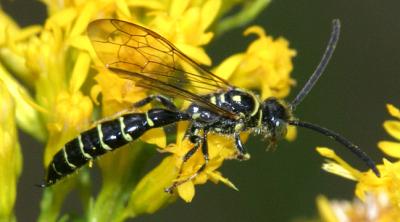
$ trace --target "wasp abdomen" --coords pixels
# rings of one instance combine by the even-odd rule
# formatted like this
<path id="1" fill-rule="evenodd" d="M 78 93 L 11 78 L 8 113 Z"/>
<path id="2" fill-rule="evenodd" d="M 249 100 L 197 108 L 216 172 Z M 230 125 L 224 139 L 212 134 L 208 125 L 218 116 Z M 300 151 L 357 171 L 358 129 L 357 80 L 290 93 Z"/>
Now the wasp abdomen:
<path id="1" fill-rule="evenodd" d="M 57 153 L 55 155 L 49 167 L 46 182 L 46 186 L 51 185 L 60 179 L 73 172 L 93 159 L 108 152 L 118 148 L 138 138 L 150 129 L 164 126 L 181 120 L 185 120 L 189 118 L 187 114 L 163 109 L 152 109 L 144 113 L 138 113 L 126 114 L 116 119 L 100 123 L 95 127 L 82 133 L 77 137 L 69 142 Z"/>

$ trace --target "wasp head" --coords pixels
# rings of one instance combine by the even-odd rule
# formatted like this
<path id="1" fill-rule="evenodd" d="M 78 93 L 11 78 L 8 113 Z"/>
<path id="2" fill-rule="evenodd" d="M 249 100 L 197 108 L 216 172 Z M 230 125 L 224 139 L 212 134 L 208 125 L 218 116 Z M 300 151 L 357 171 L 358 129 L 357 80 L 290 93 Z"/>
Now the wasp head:
<path id="1" fill-rule="evenodd" d="M 291 113 L 288 107 L 281 101 L 275 98 L 268 98 L 261 103 L 262 114 L 262 122 L 261 131 L 268 137 L 273 140 L 279 139 L 285 136 L 287 131 L 287 123 L 291 116 Z"/>

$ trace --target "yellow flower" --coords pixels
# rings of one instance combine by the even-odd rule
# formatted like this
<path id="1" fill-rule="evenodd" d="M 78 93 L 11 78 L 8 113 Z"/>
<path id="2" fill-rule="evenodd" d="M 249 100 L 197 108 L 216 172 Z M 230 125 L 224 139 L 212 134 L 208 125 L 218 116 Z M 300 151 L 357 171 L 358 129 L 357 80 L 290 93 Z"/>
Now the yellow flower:
<path id="1" fill-rule="evenodd" d="M 98 59 L 85 32 L 90 21 L 99 18 L 116 18 L 141 24 L 161 34 L 186 54 L 200 64 L 211 65 L 211 60 L 203 47 L 209 43 L 214 35 L 212 28 L 216 21 L 236 5 L 245 3 L 245 1 L 197 0 L 146 1 L 114 0 L 81 0 L 67 1 L 44 0 L 49 15 L 44 25 L 19 28 L 11 18 L 0 12 L 0 28 L 5 34 L 0 36 L 1 81 L 13 84 L 8 89 L 14 96 L 17 113 L 25 106 L 33 113 L 17 120 L 19 125 L 26 126 L 27 131 L 46 142 L 44 161 L 45 166 L 65 143 L 90 127 L 92 118 L 101 120 L 113 118 L 126 112 L 142 112 L 153 107 L 149 105 L 133 111 L 132 104 L 150 94 L 147 89 L 136 87 L 134 82 L 120 78 L 110 73 Z M 97 221 L 109 221 L 114 218 L 121 220 L 144 213 L 152 213 L 176 198 L 166 194 L 162 191 L 176 176 L 181 166 L 183 155 L 194 145 L 182 140 L 184 123 L 180 124 L 176 143 L 166 146 L 167 138 L 163 129 L 151 129 L 137 141 L 127 145 L 133 147 L 119 149 L 111 155 L 105 155 L 99 162 L 103 180 L 101 190 L 95 199 L 90 197 L 90 183 L 82 176 L 72 178 L 70 182 L 58 184 L 45 190 L 42 204 L 41 221 L 52 221 L 56 220 L 64 198 L 75 185 L 81 191 L 83 202 L 89 206 L 87 217 Z M 262 97 L 275 96 L 281 98 L 286 96 L 292 83 L 288 74 L 292 68 L 291 59 L 294 55 L 294 51 L 289 49 L 287 41 L 282 39 L 274 40 L 255 27 L 246 32 L 255 33 L 260 37 L 249 48 L 246 53 L 240 54 L 240 60 L 234 64 L 225 64 L 225 68 L 231 71 L 222 75 L 227 77 L 232 76 L 233 83 L 238 83 L 248 75 L 256 75 L 258 79 L 269 79 L 261 84 L 248 83 L 237 86 L 261 89 Z M 203 172 L 195 178 L 178 187 L 178 193 L 186 201 L 191 201 L 195 193 L 194 186 L 210 180 L 216 183 L 220 181 L 235 189 L 234 185 L 217 171 L 225 159 L 231 159 L 236 152 L 231 139 L 216 135 L 209 135 L 209 163 Z M 146 162 L 154 152 L 149 143 L 172 153 L 157 167 L 140 180 L 141 171 Z M 200 149 L 184 166 L 178 180 L 186 178 L 196 172 L 204 161 Z M 8 78 L 13 75 L 18 76 L 30 90 Z M 267 5 L 255 0 L 256 6 Z M 192 69 L 181 64 L 186 71 Z M 12 73 L 2 72 L 3 67 Z M 262 45 L 262 52 L 257 52 Z M 127 200 L 128 193 L 132 197 Z M 29 96 L 29 91 L 35 96 Z"/>
<path id="2" fill-rule="evenodd" d="M 331 150 L 327 148 L 317 148 L 317 151 L 323 156 L 329 158 L 328 162 L 323 165 L 323 169 L 334 174 L 338 175 L 357 182 L 355 192 L 356 196 L 362 201 L 357 200 L 353 203 L 344 202 L 340 203 L 331 202 L 321 199 L 318 201 L 321 206 L 323 205 L 325 209 L 331 209 L 337 220 L 326 220 L 329 221 L 343 221 L 344 218 L 348 221 L 397 221 L 400 216 L 400 161 L 396 160 L 392 162 L 383 158 L 383 164 L 376 165 L 381 173 L 381 178 L 377 178 L 371 170 L 367 172 L 361 172 L 357 170 L 344 161 Z M 399 142 L 382 141 L 378 143 L 379 148 L 392 157 L 399 158 L 398 154 Z M 385 121 L 383 125 L 387 132 L 396 139 L 400 139 L 399 134 L 399 120 L 391 120 Z M 400 111 L 392 105 L 387 105 L 390 115 L 397 119 L 400 118 Z M 369 214 L 372 210 L 375 214 Z"/>
<path id="3" fill-rule="evenodd" d="M 375 174 L 371 170 L 367 172 L 361 172 L 355 169 L 336 155 L 333 151 L 326 148 L 316 148 L 321 155 L 333 160 L 323 165 L 323 169 L 329 172 L 357 182 L 355 192 L 356 196 L 363 202 L 356 201 L 358 202 L 352 204 L 348 203 L 335 206 L 337 205 L 331 203 L 332 210 L 336 212 L 335 216 L 337 220 L 326 220 L 329 221 L 342 221 L 343 214 L 335 211 L 339 209 L 346 212 L 346 218 L 352 218 L 348 221 L 364 221 L 356 219 L 367 218 L 372 215 L 367 214 L 372 207 L 377 208 L 373 211 L 377 213 L 376 218 L 380 219 L 373 219 L 370 221 L 396 221 L 400 214 L 400 179 L 400 162 L 392 163 L 384 159 L 382 164 L 377 166 L 381 174 L 381 178 L 377 178 Z M 326 204 L 322 208 L 326 210 L 327 202 L 323 201 Z M 319 205 L 323 204 L 319 199 Z"/>
<path id="4" fill-rule="evenodd" d="M 165 157 L 162 162 L 143 177 L 137 185 L 134 190 L 131 194 L 128 205 L 124 211 L 122 218 L 133 217 L 140 214 L 146 213 L 150 214 L 156 211 L 167 204 L 172 202 L 176 200 L 176 196 L 169 194 L 164 191 L 166 187 L 170 186 L 172 180 L 176 178 L 177 174 L 177 171 L 173 170 L 175 165 L 175 160 L 173 156 Z"/>
<path id="5" fill-rule="evenodd" d="M 233 84 L 240 87 L 250 89 L 257 89 L 261 91 L 261 98 L 264 99 L 272 96 L 279 98 L 283 98 L 288 95 L 290 88 L 295 82 L 290 78 L 290 74 L 293 68 L 292 59 L 296 54 L 295 50 L 289 48 L 289 44 L 287 40 L 281 37 L 275 40 L 271 37 L 266 35 L 265 31 L 260 27 L 256 26 L 252 26 L 244 32 L 245 35 L 254 34 L 258 35 L 258 39 L 252 42 L 245 53 L 241 53 L 233 55 L 223 61 L 214 72 L 227 79 Z"/>
<path id="6" fill-rule="evenodd" d="M 0 55 L 1 63 L 13 74 L 19 77 L 24 83 L 31 87 L 32 85 L 33 77 L 30 72 L 25 65 L 25 60 L 22 54 L 26 46 L 25 44 L 20 44 L 33 35 L 37 34 L 41 29 L 41 27 L 36 25 L 29 26 L 22 29 L 7 15 L 4 11 L 0 10 L 0 28 L 1 32 L 0 37 Z"/>
<path id="7" fill-rule="evenodd" d="M 245 53 L 234 54 L 223 61 L 218 67 L 214 69 L 214 73 L 228 80 L 234 85 L 243 88 L 258 90 L 261 92 L 261 98 L 264 99 L 269 97 L 284 98 L 290 93 L 290 87 L 296 83 L 290 76 L 293 66 L 292 60 L 296 53 L 294 49 L 289 48 L 289 42 L 282 37 L 275 40 L 270 36 L 267 36 L 263 28 L 258 26 L 252 26 L 245 30 L 244 35 L 254 34 L 259 37 L 250 44 Z M 295 140 L 297 133 L 296 128 L 292 126 L 288 126 L 288 131 L 285 138 L 290 141 Z"/>
<path id="8" fill-rule="evenodd" d="M 90 118 L 92 114 L 92 103 L 88 97 L 83 95 L 79 91 L 74 93 L 64 92 L 60 92 L 56 99 L 56 106 L 53 111 L 54 115 L 51 122 L 48 123 L 49 137 L 45 155 L 45 166 L 47 167 L 52 158 L 57 151 L 69 140 L 73 138 L 80 132 L 86 129 L 90 124 Z"/>
<path id="9" fill-rule="evenodd" d="M 70 29 L 74 16 L 67 16 L 63 18 L 59 15 L 70 15 L 63 11 L 58 14 L 54 14 L 51 18 L 47 20 L 45 27 L 41 28 L 36 28 L 34 33 L 31 27 L 25 28 L 21 30 L 18 38 L 9 38 L 5 45 L 9 51 L 9 54 L 24 61 L 22 65 L 29 74 L 24 76 L 23 80 L 33 80 L 29 82 L 34 88 L 36 97 L 36 101 L 29 101 L 30 104 L 40 110 L 45 125 L 49 131 L 65 129 L 62 127 L 52 127 L 63 121 L 59 119 L 69 112 L 74 113 L 73 109 L 77 108 L 76 104 L 80 104 L 77 98 L 81 98 L 79 90 L 85 80 L 89 70 L 90 60 L 86 52 L 73 51 L 70 46 L 68 41 L 72 34 Z M 65 103 L 69 99 L 73 100 L 74 107 L 68 107 L 68 110 L 61 110 L 57 107 L 59 102 Z M 87 126 L 88 118 L 91 114 L 91 107 L 86 111 L 90 113 L 84 117 L 75 119 L 69 126 L 83 120 Z M 75 133 L 85 127 L 78 126 L 75 131 Z M 71 29 L 76 31 L 76 25 Z M 71 139 L 71 134 L 66 138 Z M 83 108 L 89 108 L 85 104 Z M 19 61 L 15 59 L 12 61 Z M 72 96 L 69 98 L 65 97 Z"/>
<path id="10" fill-rule="evenodd" d="M 377 221 L 382 222 L 397 221 L 400 215 L 400 197 L 399 193 L 400 185 L 399 179 L 400 175 L 400 163 L 394 163 L 384 160 L 382 165 L 377 166 L 381 174 L 381 178 L 377 178 L 373 172 L 361 172 L 355 169 L 345 162 L 332 151 L 326 148 L 317 148 L 318 152 L 324 156 L 335 161 L 330 161 L 323 165 L 323 169 L 329 172 L 357 182 L 355 193 L 358 198 L 354 202 L 342 201 L 329 201 L 324 197 L 318 197 L 317 202 L 321 217 L 327 222 L 352 221 Z"/>
<path id="11" fill-rule="evenodd" d="M 217 75 L 229 80 L 238 86 L 262 90 L 264 98 L 274 96 L 282 98 L 287 95 L 293 82 L 289 77 L 292 69 L 291 59 L 295 55 L 295 51 L 288 48 L 287 40 L 281 39 L 275 41 L 270 37 L 266 36 L 264 32 L 259 28 L 253 28 L 247 30 L 247 33 L 255 32 L 259 35 L 259 39 L 255 40 L 249 47 L 246 53 L 238 54 L 228 58 L 216 69 Z M 222 165 L 224 160 L 234 158 L 236 151 L 231 138 L 225 136 L 209 135 L 208 140 L 209 156 L 210 160 L 204 171 L 189 181 L 184 180 L 196 174 L 198 170 L 204 164 L 204 158 L 200 149 L 185 163 L 182 166 L 182 160 L 184 156 L 194 145 L 186 140 L 182 141 L 184 131 L 186 124 L 179 124 L 177 139 L 175 144 L 171 144 L 165 149 L 174 154 L 175 164 L 174 168 L 181 172 L 179 177 L 175 182 L 186 181 L 178 186 L 177 189 L 178 195 L 188 203 L 194 198 L 196 184 L 204 184 L 208 179 L 216 183 L 220 181 L 235 189 L 237 189 L 229 180 L 221 176 L 217 169 Z M 295 134 L 292 127 L 289 134 L 292 139 Z M 255 81 L 249 81 L 249 79 L 255 79 Z M 246 132 L 242 136 L 247 137 Z"/>
<path id="12" fill-rule="evenodd" d="M 47 112 L 43 113 L 49 135 L 47 146 L 45 150 L 45 167 L 48 164 L 52 157 L 63 145 L 63 144 L 77 135 L 77 133 L 88 127 L 92 112 L 92 104 L 88 96 L 83 95 L 80 89 L 84 83 L 89 72 L 90 58 L 86 52 L 74 51 L 70 49 L 66 40 L 69 36 L 62 36 L 62 27 L 55 25 L 55 20 L 49 20 L 46 28 L 42 31 L 38 37 L 34 36 L 29 41 L 25 55 L 27 67 L 36 75 L 35 82 L 35 86 L 37 98 L 37 103 Z"/>
<path id="13" fill-rule="evenodd" d="M 195 194 L 194 184 L 204 184 L 207 180 L 211 180 L 212 182 L 217 183 L 220 181 L 232 188 L 237 190 L 237 188 L 227 179 L 221 176 L 220 172 L 216 171 L 222 164 L 225 159 L 231 159 L 235 156 L 236 152 L 233 141 L 233 138 L 228 138 L 224 136 L 210 134 L 208 137 L 209 161 L 205 169 L 192 180 L 187 181 L 177 187 L 178 195 L 187 202 L 191 202 Z M 185 131 L 187 127 L 187 123 L 180 123 L 178 126 L 178 132 L 176 142 L 175 144 L 171 144 L 165 149 L 169 152 L 173 153 L 175 161 L 175 166 L 171 167 L 181 172 L 177 181 L 184 180 L 194 175 L 204 163 L 204 158 L 200 148 L 187 162 L 182 165 L 184 155 L 194 146 L 187 139 L 183 140 Z"/>
<path id="14" fill-rule="evenodd" d="M 38 139 L 44 140 L 46 134 L 40 120 L 38 112 L 34 108 L 31 103 L 32 100 L 29 95 L 28 90 L 13 77 L 13 74 L 20 78 L 25 84 L 32 85 L 32 79 L 27 68 L 25 66 L 25 61 L 23 57 L 13 53 L 24 47 L 18 44 L 19 42 L 24 40 L 31 35 L 38 32 L 40 28 L 36 26 L 28 27 L 24 29 L 20 29 L 10 17 L 0 10 L 0 32 L 1 30 L 0 39 L 0 79 L 2 80 L 15 101 L 16 120 L 19 127 L 26 132 Z"/>
<path id="15" fill-rule="evenodd" d="M 209 1 L 193 4 L 188 1 L 173 0 L 168 4 L 161 4 L 156 7 L 144 6 L 151 17 L 138 17 L 132 13 L 129 17 L 119 14 L 117 17 L 143 25 L 161 34 L 189 56 L 196 59 L 199 63 L 210 64 L 210 60 L 202 47 L 209 42 L 212 36 L 211 32 L 206 31 L 215 18 L 221 1 Z M 126 112 L 140 112 L 150 109 L 150 105 L 137 109 L 132 109 L 132 104 L 149 94 L 148 90 L 134 86 L 135 82 L 120 78 L 110 73 L 96 57 L 93 58 L 97 72 L 95 79 L 96 83 L 91 89 L 91 96 L 96 102 L 101 94 L 101 103 L 102 115 L 108 119 Z M 135 181 L 128 178 L 137 177 L 128 169 L 133 169 L 134 164 L 146 154 L 140 143 L 134 142 L 131 148 L 121 148 L 112 155 L 106 155 L 98 161 L 104 180 L 103 186 L 93 211 L 96 216 L 103 215 L 103 219 L 108 217 L 112 212 L 106 215 L 102 209 L 114 201 L 116 189 L 120 189 L 121 185 L 131 183 L 129 190 L 133 188 Z M 153 212 L 168 202 L 170 196 L 164 193 L 164 188 L 168 186 L 176 174 L 156 173 L 160 171 L 173 170 L 176 166 L 172 165 L 165 169 L 161 169 L 161 165 L 165 168 L 167 163 L 174 163 L 167 158 L 155 169 L 141 180 L 132 194 L 124 216 L 130 216 L 146 212 Z M 166 137 L 162 128 L 150 130 L 140 138 L 143 142 L 154 144 L 161 148 L 166 148 Z M 142 202 L 149 197 L 160 197 L 159 202 L 144 203 Z M 156 186 L 146 186 L 153 180 L 159 181 Z M 185 20 L 180 19 L 184 13 Z M 212 176 L 219 179 L 218 175 Z M 85 48 L 90 52 L 91 48 Z M 156 180 L 155 177 L 161 177 Z"/>
<path id="16" fill-rule="evenodd" d="M 259 34 L 259 38 L 251 44 L 245 54 L 238 54 L 228 58 L 216 69 L 216 73 L 220 76 L 229 80 L 241 87 L 249 87 L 255 89 L 262 89 L 264 97 L 275 96 L 282 98 L 288 93 L 293 81 L 289 77 L 292 67 L 291 58 L 295 55 L 295 51 L 288 48 L 287 40 L 281 39 L 274 41 L 258 28 L 253 28 L 247 31 L 248 33 L 255 32 Z M 187 124 L 179 124 L 178 133 L 176 143 L 170 145 L 165 149 L 173 154 L 175 161 L 175 166 L 176 172 L 181 172 L 176 182 L 187 181 L 177 186 L 178 195 L 188 203 L 194 198 L 196 184 L 203 184 L 208 180 L 215 182 L 222 182 L 235 189 L 237 188 L 227 179 L 223 177 L 217 170 L 222 164 L 224 160 L 233 158 L 236 152 L 232 138 L 224 136 L 210 135 L 208 139 L 209 156 L 210 160 L 205 170 L 191 180 L 184 180 L 196 174 L 198 170 L 204 164 L 204 158 L 200 149 L 185 163 L 182 166 L 182 160 L 184 156 L 194 145 L 186 140 L 182 141 L 184 131 Z M 256 75 L 256 81 L 248 81 L 248 77 Z M 289 134 L 292 139 L 295 134 L 292 127 Z M 247 138 L 247 133 L 242 135 Z"/>
<path id="17" fill-rule="evenodd" d="M 7 38 L 3 44 L 8 56 L 1 62 L 9 67 L 20 66 L 24 68 L 12 68 L 13 74 L 22 78 L 35 94 L 34 98 L 29 97 L 24 88 L 13 90 L 19 93 L 16 99 L 17 105 L 27 103 L 37 116 L 36 124 L 32 124 L 32 120 L 26 117 L 20 125 L 28 125 L 31 134 L 47 135 L 44 162 L 46 168 L 55 153 L 61 149 L 66 142 L 88 127 L 92 116 L 92 101 L 80 90 L 86 79 L 91 61 L 88 52 L 72 47 L 70 40 L 83 33 L 85 27 L 81 28 L 82 22 L 87 14 L 85 10 L 81 10 L 82 14 L 78 15 L 70 9 L 60 11 L 52 14 L 43 27 L 14 28 L 15 38 L 11 36 L 11 32 L 7 32 Z M 54 196 L 48 195 L 52 192 L 48 188 L 45 193 L 45 197 L 50 197 L 45 202 L 49 205 L 43 205 L 42 213 L 47 215 L 52 214 L 49 218 L 56 218 L 64 196 L 68 193 L 69 188 L 61 191 Z M 36 133 L 35 128 L 41 131 Z M 52 197 L 55 202 L 50 202 Z M 45 136 L 39 137 L 45 140 Z M 25 112 L 29 112 L 28 108 Z"/>
<path id="18" fill-rule="evenodd" d="M 215 20 L 221 6 L 221 0 L 211 0 L 205 1 L 199 4 L 192 4 L 191 1 L 185 0 L 173 0 L 169 6 L 165 11 L 154 12 L 154 19 L 149 22 L 149 28 L 154 30 L 169 40 L 183 52 L 191 58 L 202 64 L 209 65 L 212 63 L 206 52 L 201 47 L 209 43 L 209 42 L 213 36 L 212 32 L 206 31 Z"/>
<path id="19" fill-rule="evenodd" d="M 387 108 L 389 113 L 392 117 L 396 118 L 396 120 L 388 120 L 383 123 L 383 126 L 388 133 L 390 135 L 397 140 L 399 140 L 397 142 L 387 141 L 382 141 L 378 143 L 378 147 L 385 153 L 390 156 L 395 158 L 400 159 L 400 110 L 398 109 L 394 106 L 390 104 L 387 104 Z"/>
<path id="20" fill-rule="evenodd" d="M 319 211 L 319 213 L 324 222 L 339 222 L 343 221 L 352 222 L 368 221 L 381 222 L 392 222 L 397 221 L 400 217 L 400 212 L 397 206 L 392 205 L 392 204 L 389 200 L 387 193 L 383 192 L 380 193 L 368 194 L 363 202 L 356 198 L 353 202 L 341 200 L 333 200 L 329 201 L 326 197 L 322 196 L 317 196 L 317 204 Z"/>
<path id="21" fill-rule="evenodd" d="M 4 83 L 0 80 L 0 108 L 1 112 L 0 119 L 0 221 L 14 221 L 13 208 L 16 198 L 17 182 L 21 172 L 22 162 L 20 147 L 18 140 L 15 118 L 15 109 L 14 102 Z"/>

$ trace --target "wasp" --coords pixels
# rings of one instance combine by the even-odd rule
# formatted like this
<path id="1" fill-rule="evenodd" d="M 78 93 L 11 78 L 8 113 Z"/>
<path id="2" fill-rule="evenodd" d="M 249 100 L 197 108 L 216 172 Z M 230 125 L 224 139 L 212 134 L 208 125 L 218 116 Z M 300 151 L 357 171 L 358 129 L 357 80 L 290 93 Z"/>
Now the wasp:
<path id="1" fill-rule="evenodd" d="M 166 191 L 171 192 L 179 185 L 194 178 L 205 169 L 209 160 L 207 138 L 209 132 L 233 137 L 237 151 L 236 159 L 246 159 L 248 154 L 239 137 L 241 132 L 248 131 L 263 135 L 273 145 L 285 135 L 288 125 L 296 126 L 309 129 L 329 137 L 341 144 L 366 163 L 379 178 L 380 174 L 372 159 L 357 146 L 341 135 L 329 129 L 294 118 L 293 113 L 296 108 L 311 90 L 325 69 L 333 53 L 338 41 L 340 32 L 340 23 L 338 19 L 333 20 L 332 31 L 326 50 L 317 68 L 297 95 L 290 103 L 271 97 L 262 101 L 254 92 L 233 86 L 228 82 L 200 66 L 192 59 L 183 53 L 169 41 L 155 32 L 139 25 L 115 19 L 101 19 L 90 22 L 87 32 L 93 46 L 98 56 L 108 69 L 122 78 L 135 81 L 135 85 L 157 92 L 135 103 L 132 107 L 141 107 L 154 101 L 158 101 L 162 107 L 150 109 L 146 112 L 128 113 L 111 120 L 101 122 L 94 127 L 82 133 L 67 143 L 53 158 L 48 168 L 44 187 L 52 185 L 58 181 L 99 156 L 103 155 L 137 139 L 147 131 L 153 128 L 163 127 L 182 121 L 190 121 L 185 136 L 194 146 L 183 157 L 183 163 L 187 161 L 200 149 L 204 158 L 204 163 L 195 174 L 188 178 L 174 182 Z M 188 107 L 180 110 L 169 97 L 177 97 L 190 102 Z"/>

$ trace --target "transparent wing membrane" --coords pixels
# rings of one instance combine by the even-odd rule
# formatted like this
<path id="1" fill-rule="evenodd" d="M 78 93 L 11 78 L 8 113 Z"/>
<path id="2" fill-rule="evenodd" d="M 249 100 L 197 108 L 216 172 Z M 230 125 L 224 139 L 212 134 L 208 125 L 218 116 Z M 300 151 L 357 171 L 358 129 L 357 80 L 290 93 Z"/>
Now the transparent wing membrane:
<path id="1" fill-rule="evenodd" d="M 88 35 L 92 42 L 94 48 L 102 62 L 111 70 L 123 78 L 135 81 L 136 85 L 153 90 L 175 97 L 180 97 L 206 107 L 222 115 L 233 117 L 234 114 L 218 107 L 202 97 L 200 95 L 216 92 L 226 91 L 233 88 L 228 82 L 203 68 L 179 50 L 171 43 L 163 37 L 152 31 L 138 25 L 118 20 L 110 19 L 103 19 L 94 21 L 88 25 Z"/>

